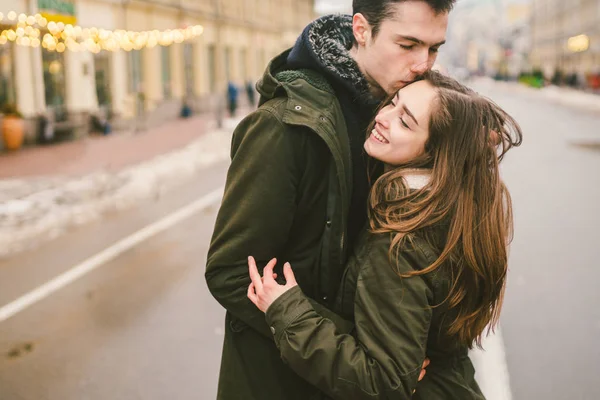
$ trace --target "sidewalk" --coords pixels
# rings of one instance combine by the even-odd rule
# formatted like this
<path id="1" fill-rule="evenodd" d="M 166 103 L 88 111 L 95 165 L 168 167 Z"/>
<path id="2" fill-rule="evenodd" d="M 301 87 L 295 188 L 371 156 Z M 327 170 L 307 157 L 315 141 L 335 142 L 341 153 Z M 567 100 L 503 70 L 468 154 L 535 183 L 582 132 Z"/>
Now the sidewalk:
<path id="1" fill-rule="evenodd" d="M 490 78 L 479 78 L 475 81 L 480 84 L 488 84 L 514 92 L 527 95 L 554 103 L 559 104 L 577 109 L 596 113 L 600 113 L 600 95 L 586 92 L 570 88 L 555 86 L 553 85 L 538 89 L 514 82 L 495 81 Z"/>
<path id="2" fill-rule="evenodd" d="M 126 209 L 146 199 L 154 197 L 189 179 L 198 171 L 214 163 L 228 159 L 233 129 L 247 110 L 239 110 L 237 119 L 224 119 L 223 129 L 217 129 L 213 115 L 201 115 L 185 120 L 176 120 L 145 132 L 131 133 L 118 133 L 103 137 L 92 137 L 80 141 L 33 148 L 26 148 L 14 153 L 0 153 L 0 258 L 21 251 L 58 236 L 71 226 L 93 221 L 110 211 Z"/>

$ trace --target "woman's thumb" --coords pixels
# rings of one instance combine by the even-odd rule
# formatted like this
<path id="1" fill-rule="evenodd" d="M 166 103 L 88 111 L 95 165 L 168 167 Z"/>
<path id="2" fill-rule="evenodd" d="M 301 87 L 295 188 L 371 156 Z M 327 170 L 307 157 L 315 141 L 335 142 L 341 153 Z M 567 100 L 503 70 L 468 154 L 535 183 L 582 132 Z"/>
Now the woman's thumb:
<path id="1" fill-rule="evenodd" d="M 286 285 L 297 285 L 293 271 L 289 262 L 285 262 L 283 270 L 285 279 L 286 279 Z"/>

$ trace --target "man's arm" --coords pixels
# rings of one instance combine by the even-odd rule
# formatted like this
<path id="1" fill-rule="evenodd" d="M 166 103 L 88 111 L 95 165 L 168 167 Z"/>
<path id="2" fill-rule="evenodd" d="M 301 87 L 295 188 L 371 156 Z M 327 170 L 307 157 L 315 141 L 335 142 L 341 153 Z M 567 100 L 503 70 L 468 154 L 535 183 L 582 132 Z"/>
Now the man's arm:
<path id="1" fill-rule="evenodd" d="M 208 255 L 205 275 L 209 289 L 218 302 L 236 317 L 268 338 L 273 337 L 263 315 L 246 297 L 249 283 L 247 256 L 254 256 L 261 271 L 268 260 L 281 254 L 286 244 L 296 209 L 298 182 L 302 172 L 301 157 L 306 137 L 300 134 L 288 132 L 288 128 L 269 109 L 259 109 L 242 121 L 234 131 L 232 147 L 232 162 L 228 172 L 224 196 L 218 215 Z"/>

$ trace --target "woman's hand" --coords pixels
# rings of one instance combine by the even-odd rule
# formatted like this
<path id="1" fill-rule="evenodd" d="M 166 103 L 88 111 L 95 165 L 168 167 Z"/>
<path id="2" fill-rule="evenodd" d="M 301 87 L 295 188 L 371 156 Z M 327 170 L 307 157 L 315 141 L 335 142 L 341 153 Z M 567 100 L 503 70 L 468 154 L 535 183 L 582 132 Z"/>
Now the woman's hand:
<path id="1" fill-rule="evenodd" d="M 286 285 L 281 285 L 276 282 L 274 278 L 276 276 L 273 272 L 273 268 L 275 267 L 277 260 L 273 259 L 266 265 L 263 271 L 262 279 L 256 265 L 254 258 L 248 256 L 249 274 L 252 281 L 248 288 L 248 297 L 262 312 L 266 312 L 269 306 L 279 297 L 288 290 L 298 285 L 289 263 L 285 263 L 283 271 L 286 281 Z"/>

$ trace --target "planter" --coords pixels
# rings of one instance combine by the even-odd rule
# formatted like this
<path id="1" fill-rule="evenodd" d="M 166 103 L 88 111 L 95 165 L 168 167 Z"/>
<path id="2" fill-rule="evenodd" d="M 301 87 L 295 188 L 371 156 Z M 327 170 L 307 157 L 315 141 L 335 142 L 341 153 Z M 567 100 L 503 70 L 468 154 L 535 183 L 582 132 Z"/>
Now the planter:
<path id="1" fill-rule="evenodd" d="M 3 117 L 1 126 L 2 132 L 2 136 L 4 144 L 4 148 L 8 150 L 16 150 L 20 149 L 23 143 L 24 137 L 24 123 L 22 119 L 17 117 L 10 116 Z"/>

